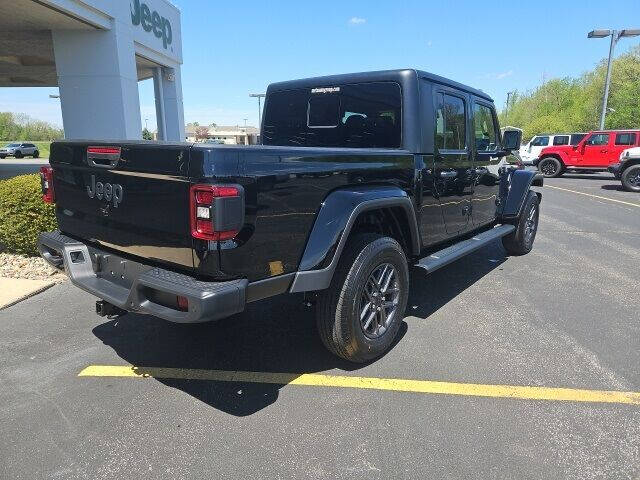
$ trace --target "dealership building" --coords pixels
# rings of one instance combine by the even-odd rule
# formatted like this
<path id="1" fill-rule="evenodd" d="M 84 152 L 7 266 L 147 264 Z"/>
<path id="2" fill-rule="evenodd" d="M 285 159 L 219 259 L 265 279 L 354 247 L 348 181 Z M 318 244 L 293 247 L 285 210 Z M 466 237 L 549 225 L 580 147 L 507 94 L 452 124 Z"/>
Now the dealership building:
<path id="1" fill-rule="evenodd" d="M 65 137 L 71 139 L 140 139 L 142 129 L 138 84 L 142 80 L 153 78 L 157 121 L 158 139 L 176 141 L 185 139 L 181 78 L 182 51 L 180 11 L 167 0 L 0 0 L 0 87 L 59 87 Z"/>

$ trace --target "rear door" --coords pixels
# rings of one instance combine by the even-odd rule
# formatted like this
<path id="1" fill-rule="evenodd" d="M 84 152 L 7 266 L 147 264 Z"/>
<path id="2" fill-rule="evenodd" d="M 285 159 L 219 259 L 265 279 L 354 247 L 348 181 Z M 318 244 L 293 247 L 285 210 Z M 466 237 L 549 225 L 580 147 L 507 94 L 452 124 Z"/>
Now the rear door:
<path id="1" fill-rule="evenodd" d="M 630 148 L 636 145 L 638 136 L 636 132 L 620 132 L 615 134 L 613 141 L 613 147 L 612 145 L 607 165 L 618 162 L 621 154 L 625 149 Z"/>
<path id="2" fill-rule="evenodd" d="M 438 198 L 442 209 L 447 235 L 455 234 L 467 229 L 471 208 L 471 200 L 475 178 L 473 174 L 474 165 L 471 157 L 467 139 L 468 97 L 463 93 L 443 87 L 434 90 L 434 101 L 436 116 L 435 140 L 434 185 L 435 194 Z"/>
<path id="3" fill-rule="evenodd" d="M 50 162 L 54 170 L 56 209 L 59 227 L 62 232 L 106 248 L 141 257 L 153 263 L 171 264 L 189 268 L 193 268 L 192 247 L 189 220 L 189 181 L 187 174 L 189 165 L 190 145 L 182 144 L 112 143 L 57 142 L 52 144 Z"/>

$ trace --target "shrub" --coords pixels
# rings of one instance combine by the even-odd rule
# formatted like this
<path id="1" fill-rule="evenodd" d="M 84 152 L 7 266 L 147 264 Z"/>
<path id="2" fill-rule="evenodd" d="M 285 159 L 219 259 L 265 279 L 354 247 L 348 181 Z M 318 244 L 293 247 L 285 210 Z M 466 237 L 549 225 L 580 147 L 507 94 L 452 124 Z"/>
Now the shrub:
<path id="1" fill-rule="evenodd" d="M 55 230 L 57 226 L 55 215 L 55 207 L 42 201 L 40 178 L 39 173 L 14 177 L 10 179 L 0 181 L 0 242 L 8 252 L 30 255 L 37 255 L 37 239 L 40 232 Z"/>

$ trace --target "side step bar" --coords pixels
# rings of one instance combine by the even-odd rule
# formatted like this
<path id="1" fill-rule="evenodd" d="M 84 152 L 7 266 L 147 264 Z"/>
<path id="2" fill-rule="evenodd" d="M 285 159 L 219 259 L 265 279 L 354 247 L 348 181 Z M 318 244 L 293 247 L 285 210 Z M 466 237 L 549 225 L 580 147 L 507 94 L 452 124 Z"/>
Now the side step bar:
<path id="1" fill-rule="evenodd" d="M 438 251 L 428 256 L 421 259 L 415 266 L 426 269 L 427 273 L 431 273 L 440 268 L 480 248 L 497 239 L 507 235 L 515 230 L 515 226 L 511 225 L 501 225 L 489 230 L 481 233 L 473 237 Z"/>

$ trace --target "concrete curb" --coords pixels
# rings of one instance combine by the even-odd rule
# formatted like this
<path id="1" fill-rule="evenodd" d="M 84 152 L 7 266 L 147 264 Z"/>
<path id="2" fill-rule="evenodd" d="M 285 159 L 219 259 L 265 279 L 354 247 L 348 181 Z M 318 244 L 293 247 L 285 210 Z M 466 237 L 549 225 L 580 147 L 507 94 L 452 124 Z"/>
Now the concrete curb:
<path id="1" fill-rule="evenodd" d="M 38 285 L 33 285 L 29 288 L 28 284 L 20 286 L 19 291 L 15 295 L 11 295 L 10 298 L 0 298 L 0 311 L 1 311 L 29 298 L 45 291 L 58 283 L 54 281 L 41 281 L 35 280 L 13 279 L 2 277 L 0 277 L 0 285 L 6 281 L 19 281 L 24 284 L 24 282 L 37 282 Z"/>

